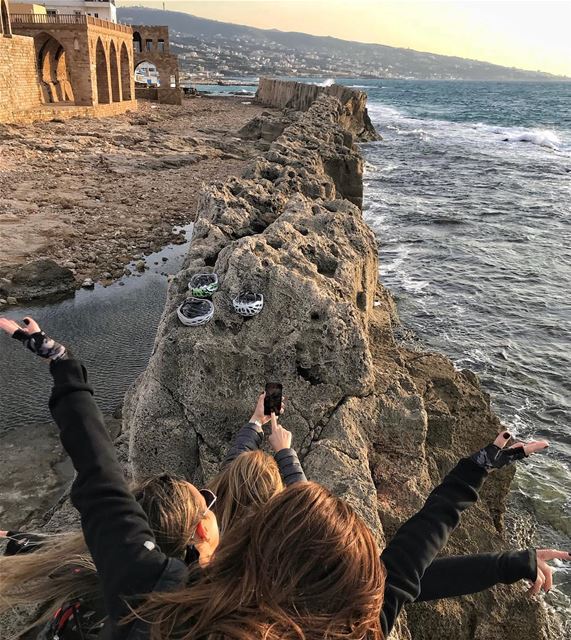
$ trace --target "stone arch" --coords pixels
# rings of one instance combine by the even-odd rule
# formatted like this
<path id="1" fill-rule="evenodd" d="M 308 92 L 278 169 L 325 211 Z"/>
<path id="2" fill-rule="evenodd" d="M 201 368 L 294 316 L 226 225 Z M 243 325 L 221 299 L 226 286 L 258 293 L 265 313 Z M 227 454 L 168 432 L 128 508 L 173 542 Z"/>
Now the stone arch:
<path id="1" fill-rule="evenodd" d="M 109 65 L 111 85 L 111 98 L 113 102 L 121 102 L 121 95 L 118 60 L 116 47 L 114 42 L 112 39 L 109 50 Z"/>
<path id="2" fill-rule="evenodd" d="M 122 100 L 127 101 L 132 100 L 132 93 L 131 84 L 132 80 L 131 71 L 131 64 L 126 44 L 124 42 L 121 47 L 120 60 L 122 95 Z"/>
<path id="3" fill-rule="evenodd" d="M 133 34 L 133 46 L 135 53 L 142 53 L 143 51 L 143 41 L 141 35 L 137 30 Z"/>
<path id="4" fill-rule="evenodd" d="M 99 104 L 105 104 L 110 103 L 109 80 L 107 57 L 101 38 L 98 38 L 96 48 L 96 66 L 97 88 L 97 100 Z"/>
<path id="5" fill-rule="evenodd" d="M 5 0 L 0 0 L 0 32 L 6 37 L 10 37 L 12 36 L 10 19 L 8 9 Z"/>
<path id="6" fill-rule="evenodd" d="M 50 34 L 43 32 L 34 37 L 37 61 L 37 67 L 43 102 L 47 103 L 74 102 L 74 94 L 67 64 L 66 50 L 62 44 Z"/>
<path id="7" fill-rule="evenodd" d="M 157 65 L 149 60 L 142 60 L 137 62 L 135 66 L 135 80 L 136 84 L 146 86 L 152 86 L 157 87 L 161 85 L 161 75 Z M 150 82 L 143 82 L 140 77 L 137 80 L 137 76 L 142 76 L 137 71 L 148 68 L 151 70 L 151 75 L 147 77 L 152 81 Z"/>

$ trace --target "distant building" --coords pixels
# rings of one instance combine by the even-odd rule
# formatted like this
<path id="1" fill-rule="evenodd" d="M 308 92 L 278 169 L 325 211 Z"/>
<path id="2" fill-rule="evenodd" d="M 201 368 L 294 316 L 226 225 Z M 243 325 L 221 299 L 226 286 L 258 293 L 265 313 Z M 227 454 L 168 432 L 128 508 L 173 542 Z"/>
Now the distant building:
<path id="1" fill-rule="evenodd" d="M 106 20 L 112 22 L 117 22 L 117 14 L 115 0 L 46 0 L 42 3 L 45 7 L 48 15 L 86 15 Z"/>

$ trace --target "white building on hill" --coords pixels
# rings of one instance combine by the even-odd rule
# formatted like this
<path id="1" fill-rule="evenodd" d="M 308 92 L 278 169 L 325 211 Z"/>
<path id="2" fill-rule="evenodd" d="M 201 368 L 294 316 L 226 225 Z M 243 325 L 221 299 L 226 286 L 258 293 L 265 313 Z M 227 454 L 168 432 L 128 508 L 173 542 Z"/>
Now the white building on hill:
<path id="1" fill-rule="evenodd" d="M 117 23 L 117 16 L 115 0 L 45 0 L 44 4 L 49 15 L 65 14 L 66 15 L 88 15 Z"/>

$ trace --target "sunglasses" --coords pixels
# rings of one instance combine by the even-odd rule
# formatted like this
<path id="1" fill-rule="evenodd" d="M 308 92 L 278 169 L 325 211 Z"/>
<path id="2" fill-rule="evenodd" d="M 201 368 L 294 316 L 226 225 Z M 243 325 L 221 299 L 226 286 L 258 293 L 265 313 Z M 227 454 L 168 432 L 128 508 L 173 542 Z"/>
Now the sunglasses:
<path id="1" fill-rule="evenodd" d="M 203 489 L 198 492 L 205 498 L 206 508 L 201 517 L 202 518 L 209 512 L 217 499 L 217 496 L 211 491 L 207 489 Z M 198 561 L 199 555 L 194 545 L 187 546 L 184 562 L 188 565 L 192 564 Z"/>
<path id="2" fill-rule="evenodd" d="M 208 511 L 210 511 L 217 499 L 217 496 L 211 491 L 207 489 L 198 490 L 199 492 L 205 500 L 206 504 L 206 509 L 201 517 L 204 517 Z"/>

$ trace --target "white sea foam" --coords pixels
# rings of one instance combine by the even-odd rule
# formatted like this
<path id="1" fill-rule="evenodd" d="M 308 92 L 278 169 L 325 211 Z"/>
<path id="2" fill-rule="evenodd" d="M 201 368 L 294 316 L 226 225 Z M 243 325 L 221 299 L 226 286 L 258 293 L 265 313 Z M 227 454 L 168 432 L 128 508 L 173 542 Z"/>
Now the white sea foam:
<path id="1" fill-rule="evenodd" d="M 335 80 L 332 78 L 330 78 L 320 83 L 316 83 L 318 87 L 319 86 L 324 87 L 329 87 L 335 84 Z"/>
<path id="2" fill-rule="evenodd" d="M 558 151 L 562 142 L 557 135 L 551 130 L 522 130 L 519 131 L 508 133 L 504 139 L 507 142 L 526 142 Z"/>
<path id="3" fill-rule="evenodd" d="M 348 85 L 349 88 L 364 89 L 374 89 L 378 88 L 378 87 L 370 85 L 362 85 L 356 84 L 354 85 Z"/>

